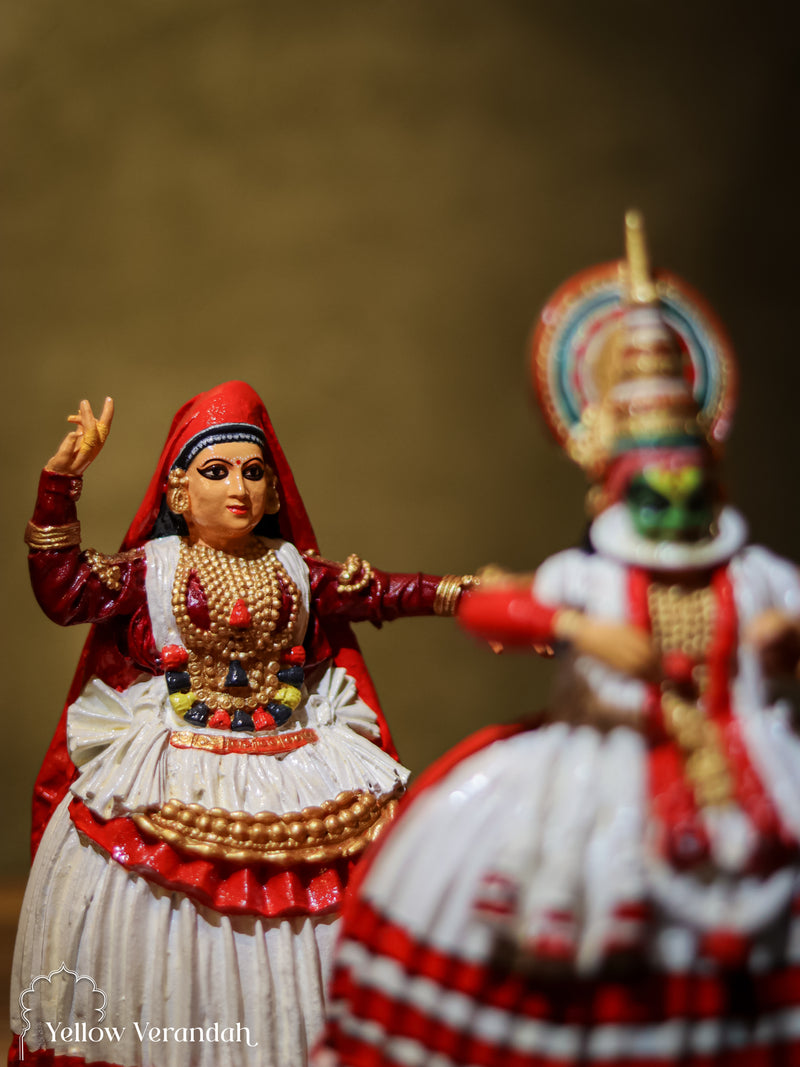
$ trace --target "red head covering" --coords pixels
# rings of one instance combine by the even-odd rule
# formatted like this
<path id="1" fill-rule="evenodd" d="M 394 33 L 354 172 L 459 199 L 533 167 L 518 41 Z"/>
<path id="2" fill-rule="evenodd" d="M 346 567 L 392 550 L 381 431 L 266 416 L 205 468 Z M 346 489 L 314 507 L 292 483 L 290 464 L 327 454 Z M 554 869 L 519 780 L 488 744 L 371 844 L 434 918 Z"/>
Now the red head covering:
<path id="1" fill-rule="evenodd" d="M 266 409 L 258 394 L 245 382 L 231 381 L 200 394 L 185 404 L 175 415 L 160 460 L 142 503 L 123 541 L 123 549 L 138 547 L 150 538 L 166 490 L 169 473 L 174 466 L 186 467 L 202 448 L 222 440 L 250 440 L 262 446 L 265 460 L 276 474 L 281 503 L 278 519 L 282 538 L 291 542 L 302 552 L 317 551 L 318 547 L 312 528 L 289 466 L 277 439 Z"/>
<path id="2" fill-rule="evenodd" d="M 193 398 L 176 413 L 153 478 L 121 546 L 125 550 L 138 547 L 150 539 L 165 495 L 170 469 L 188 463 L 205 446 L 223 440 L 252 440 L 262 447 L 265 460 L 276 474 L 281 504 L 277 517 L 282 538 L 293 543 L 302 552 L 316 554 L 319 548 L 289 465 L 279 444 L 263 402 L 247 383 L 232 380 Z M 95 675 L 121 690 L 141 676 L 141 670 L 120 652 L 120 620 L 115 619 L 92 626 L 67 697 L 65 708 L 34 786 L 32 847 L 34 852 L 50 817 L 78 772 L 69 757 L 66 742 L 66 708 L 76 700 L 88 680 Z M 354 677 L 361 697 L 376 711 L 384 749 L 395 755 L 391 739 L 355 638 L 348 624 L 340 619 L 327 620 L 326 636 L 335 660 Z"/>

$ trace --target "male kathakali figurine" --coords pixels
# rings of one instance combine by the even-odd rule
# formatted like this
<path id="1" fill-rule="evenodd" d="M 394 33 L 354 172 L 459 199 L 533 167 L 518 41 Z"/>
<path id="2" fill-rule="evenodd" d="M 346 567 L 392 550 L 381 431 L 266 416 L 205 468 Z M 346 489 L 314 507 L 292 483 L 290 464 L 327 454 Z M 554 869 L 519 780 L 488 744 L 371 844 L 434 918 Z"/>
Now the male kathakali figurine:
<path id="1" fill-rule="evenodd" d="M 491 728 L 457 748 L 421 781 L 400 818 L 359 874 L 360 887 L 347 908 L 332 988 L 329 1028 L 317 1062 L 326 1067 L 623 1065 L 800 1064 L 800 745 L 792 708 L 772 697 L 772 675 L 796 672 L 800 650 L 800 577 L 794 565 L 746 542 L 746 522 L 722 497 L 717 463 L 734 401 L 734 368 L 728 342 L 703 301 L 676 277 L 649 271 L 641 219 L 633 213 L 627 218 L 628 260 L 582 272 L 559 290 L 545 308 L 533 341 L 533 375 L 552 431 L 592 478 L 590 547 L 557 553 L 530 578 L 481 584 L 465 595 L 457 615 L 468 630 L 486 641 L 523 649 L 546 642 L 556 648 L 557 679 L 548 710 L 525 725 Z"/>
<path id="2" fill-rule="evenodd" d="M 14 1040 L 9 1061 L 69 1067 L 84 1063 L 148 1067 L 302 1067 L 323 1019 L 323 992 L 341 899 L 353 865 L 391 817 L 408 775 L 399 763 L 349 623 L 362 619 L 379 624 L 402 616 L 452 614 L 466 578 L 384 573 L 353 555 L 343 565 L 320 558 L 308 516 L 263 404 L 248 384 L 229 382 L 189 401 L 176 415 L 151 484 L 118 555 L 81 550 L 76 508 L 83 475 L 107 436 L 113 408 L 109 400 L 98 420 L 85 400 L 72 420 L 76 424 L 42 474 L 35 512 L 27 532 L 33 588 L 43 608 L 58 624 L 93 623 L 62 719 L 37 781 L 34 817 L 35 856 L 18 935 L 12 989 Z"/>

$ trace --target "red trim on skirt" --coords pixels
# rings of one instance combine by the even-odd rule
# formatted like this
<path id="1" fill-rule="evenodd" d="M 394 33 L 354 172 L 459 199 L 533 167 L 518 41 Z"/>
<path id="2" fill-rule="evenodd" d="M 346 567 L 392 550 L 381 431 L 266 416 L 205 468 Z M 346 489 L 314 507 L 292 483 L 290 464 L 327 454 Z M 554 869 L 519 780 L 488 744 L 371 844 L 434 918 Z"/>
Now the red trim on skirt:
<path id="1" fill-rule="evenodd" d="M 181 892 L 199 903 L 225 914 L 249 914 L 270 918 L 280 918 L 297 915 L 320 915 L 339 910 L 354 860 L 340 860 L 330 864 L 302 864 L 286 870 L 265 864 L 243 867 L 228 862 L 197 858 L 186 858 L 167 842 L 147 839 L 129 817 L 121 817 L 106 821 L 98 819 L 80 800 L 74 799 L 70 805 L 70 816 L 77 829 L 127 869 L 167 889 Z"/>
<path id="2" fill-rule="evenodd" d="M 677 1062 L 683 1067 L 800 1067 L 800 1039 L 787 1040 L 779 1046 L 747 1046 L 742 1048 L 722 1051 L 718 1054 L 683 1054 L 678 1062 L 672 1058 L 635 1056 L 591 1059 L 588 1055 L 564 1059 L 539 1053 L 515 1051 L 504 1046 L 468 1039 L 461 1042 L 450 1056 L 454 1066 L 468 1064 L 472 1067 L 575 1067 L 579 1064 L 594 1063 L 601 1067 L 669 1067 Z M 396 1059 L 384 1050 L 345 1033 L 336 1023 L 330 1025 L 328 1047 L 338 1053 L 337 1067 L 407 1067 L 407 1060 Z"/>
<path id="3" fill-rule="evenodd" d="M 19 1059 L 19 1038 L 14 1034 L 9 1052 L 8 1067 L 28 1067 L 28 1065 L 46 1065 L 46 1067 L 82 1067 L 86 1062 L 83 1057 L 68 1055 L 56 1054 L 52 1049 L 31 1050 L 24 1044 L 24 1060 Z M 122 1067 L 109 1061 L 91 1060 L 91 1067 Z"/>
<path id="4" fill-rule="evenodd" d="M 800 1007 L 800 967 L 787 966 L 759 975 L 719 970 L 702 974 L 671 974 L 644 970 L 622 979 L 544 979 L 458 958 L 419 942 L 363 900 L 351 905 L 342 949 L 354 944 L 374 959 L 391 959 L 401 967 L 408 984 L 423 977 L 444 994 L 456 992 L 473 1000 L 476 1013 L 486 1008 L 507 1013 L 505 1033 L 496 1044 L 470 1032 L 471 1020 L 463 1030 L 435 1016 L 438 994 L 430 992 L 427 1010 L 405 1001 L 392 992 L 363 982 L 370 969 L 338 964 L 329 991 L 333 1009 L 324 1047 L 336 1050 L 349 1067 L 391 1067 L 394 1062 L 385 1050 L 383 1036 L 372 1041 L 347 1032 L 346 1019 L 378 1023 L 388 1039 L 412 1039 L 430 1054 L 448 1055 L 455 1064 L 467 1063 L 482 1067 L 553 1067 L 566 1062 L 544 1052 L 514 1050 L 509 1039 L 517 1025 L 539 1020 L 551 1027 L 575 1027 L 587 1037 L 597 1027 L 630 1027 L 634 1032 L 684 1019 L 688 1027 L 712 1020 L 744 1023 L 753 1028 L 759 1018 Z M 680 1062 L 700 1067 L 800 1066 L 800 1037 L 776 1040 L 770 1047 L 754 1041 L 741 1049 L 727 1049 L 703 1056 L 680 1049 Z M 672 1060 L 616 1056 L 601 1061 L 609 1067 L 619 1063 L 629 1067 L 662 1067 Z"/>

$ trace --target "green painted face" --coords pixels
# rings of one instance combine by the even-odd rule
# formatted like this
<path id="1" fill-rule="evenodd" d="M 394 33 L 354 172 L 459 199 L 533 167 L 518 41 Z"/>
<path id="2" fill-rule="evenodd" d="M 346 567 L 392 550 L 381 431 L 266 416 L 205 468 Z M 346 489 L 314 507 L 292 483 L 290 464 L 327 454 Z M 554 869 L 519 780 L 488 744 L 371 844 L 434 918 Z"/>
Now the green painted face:
<path id="1" fill-rule="evenodd" d="M 658 466 L 647 467 L 632 479 L 627 491 L 626 502 L 635 528 L 640 535 L 652 540 L 694 542 L 709 536 L 714 518 L 715 484 L 708 471 L 698 466 L 687 466 L 675 469 Z"/>

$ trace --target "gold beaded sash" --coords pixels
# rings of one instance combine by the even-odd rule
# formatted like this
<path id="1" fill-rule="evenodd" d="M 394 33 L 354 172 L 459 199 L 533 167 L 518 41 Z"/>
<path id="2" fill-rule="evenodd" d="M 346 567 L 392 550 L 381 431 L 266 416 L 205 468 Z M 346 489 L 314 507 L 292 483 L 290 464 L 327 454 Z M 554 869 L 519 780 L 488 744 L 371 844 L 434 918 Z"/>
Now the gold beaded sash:
<path id="1" fill-rule="evenodd" d="M 133 814 L 132 818 L 139 829 L 168 843 L 183 853 L 241 864 L 265 862 L 286 868 L 299 863 L 329 862 L 356 855 L 379 836 L 394 816 L 401 790 L 399 786 L 392 794 L 380 797 L 363 790 L 342 792 L 334 799 L 287 814 L 263 812 L 254 815 L 240 811 L 234 812 L 171 800 L 156 812 Z"/>

